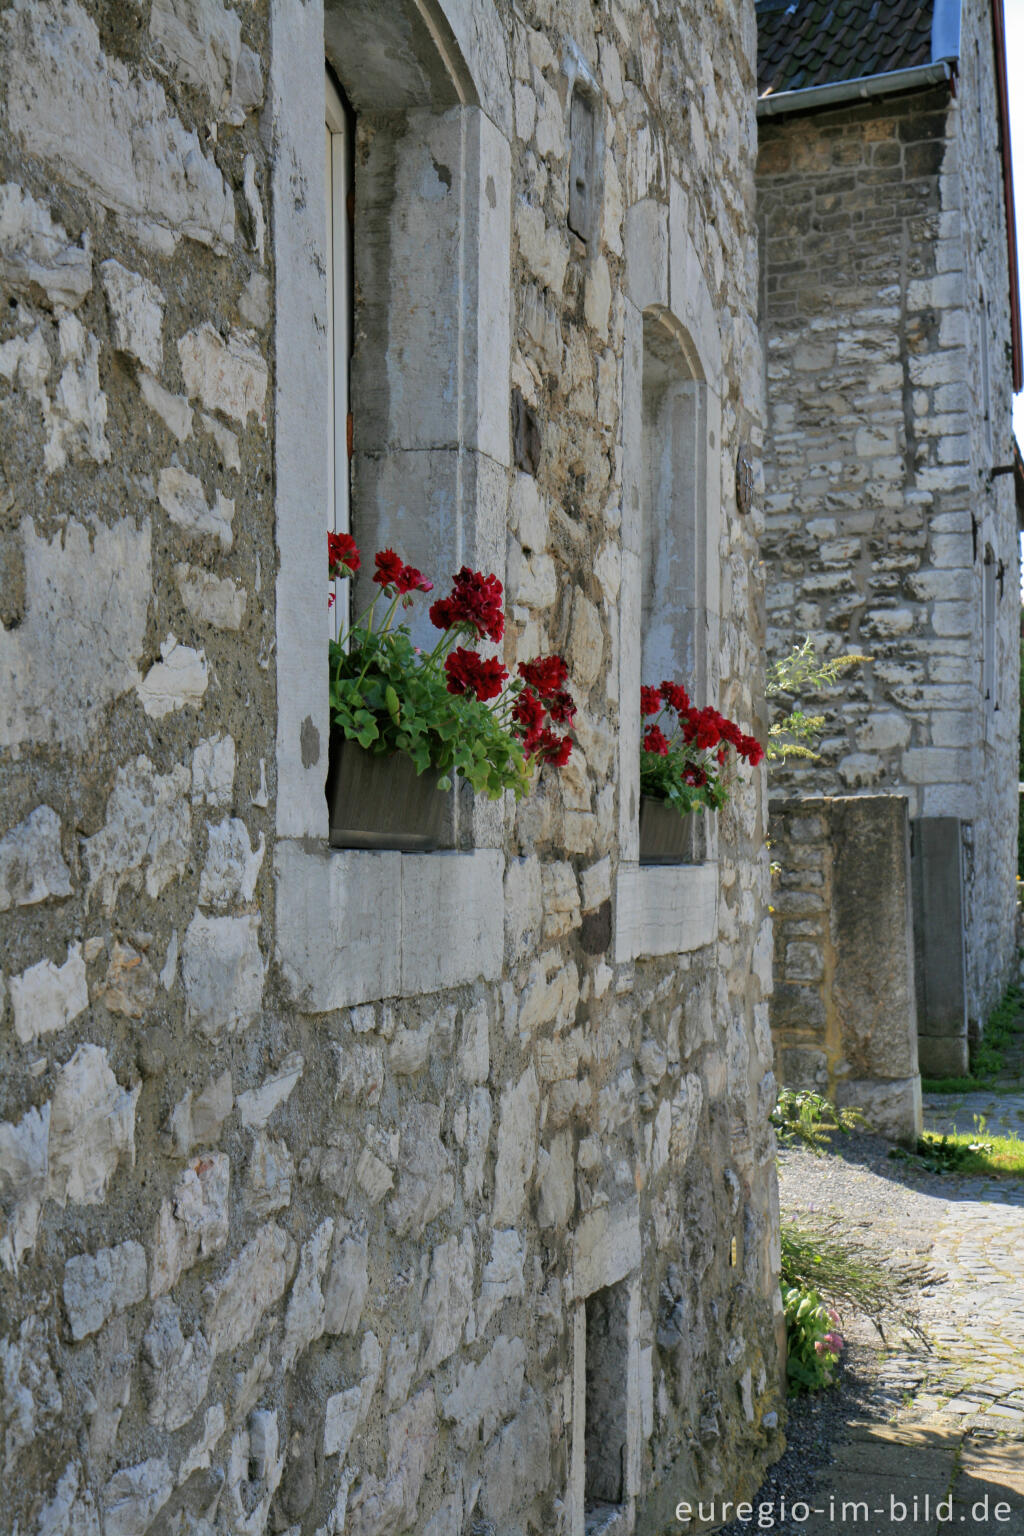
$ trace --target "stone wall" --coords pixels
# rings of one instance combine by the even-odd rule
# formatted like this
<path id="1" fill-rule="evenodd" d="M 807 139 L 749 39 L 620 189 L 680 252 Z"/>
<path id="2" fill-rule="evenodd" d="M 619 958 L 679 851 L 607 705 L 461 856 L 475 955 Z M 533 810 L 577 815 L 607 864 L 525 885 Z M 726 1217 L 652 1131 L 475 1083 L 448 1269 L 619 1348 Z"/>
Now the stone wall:
<path id="1" fill-rule="evenodd" d="M 898 796 L 804 797 L 772 805 L 772 855 L 777 865 L 774 894 L 774 991 L 770 1016 L 780 1077 L 787 1087 L 814 1089 L 841 1106 L 859 1108 L 878 1132 L 913 1145 L 921 1130 L 921 1084 L 919 1075 L 907 801 Z"/>
<path id="2" fill-rule="evenodd" d="M 988 5 L 973 0 L 963 7 L 962 71 L 956 96 L 942 88 L 761 122 L 758 182 L 769 412 L 766 458 L 769 655 L 777 656 L 810 633 L 823 652 L 860 651 L 873 657 L 824 700 L 827 723 L 820 765 L 794 764 L 779 774 L 779 792 L 892 791 L 908 796 L 911 818 L 959 816 L 965 828 L 968 1009 L 976 1027 L 998 999 L 1015 966 L 1014 877 L 1018 542 L 1010 477 L 990 478 L 992 466 L 1010 463 L 1011 372 L 1006 246 Z M 987 551 L 995 595 L 993 655 L 986 669 L 983 594 Z"/>
<path id="3" fill-rule="evenodd" d="M 385 436 L 370 448 L 356 408 L 355 529 L 389 506 L 435 539 L 435 582 L 469 558 L 505 577 L 512 609 L 506 661 L 563 648 L 580 708 L 577 754 L 518 807 L 459 805 L 456 851 L 430 856 L 327 851 L 323 542 L 326 456 L 322 9 L 312 0 L 147 0 L 142 5 L 17 0 L 0 6 L 0 456 L 2 704 L 0 1258 L 6 1523 L 26 1536 L 140 1536 L 145 1530 L 455 1536 L 470 1530 L 583 1533 L 584 1506 L 612 1487 L 588 1468 L 587 1416 L 625 1435 L 621 1525 L 660 1530 L 678 1499 L 748 1493 L 781 1443 L 768 898 L 762 777 L 746 775 L 717 831 L 716 858 L 693 870 L 644 871 L 636 855 L 640 602 L 637 476 L 642 310 L 674 315 L 708 390 L 720 623 L 715 702 L 749 728 L 760 680 L 759 515 L 737 516 L 732 475 L 741 443 L 759 447 L 761 410 L 753 235 L 753 6 L 594 9 L 567 0 L 329 9 L 327 49 L 343 85 L 358 94 L 401 66 L 417 134 L 381 133 L 356 102 L 360 152 L 391 142 L 403 197 L 432 201 L 436 222 L 383 222 L 389 238 L 450 230 L 457 290 L 441 327 L 412 261 L 391 267 Z M 598 220 L 585 244 L 566 229 L 568 113 L 574 82 L 591 94 L 600 128 Z M 447 342 L 410 396 L 412 327 Z M 530 453 L 510 441 L 512 387 L 531 416 Z M 379 64 L 348 81 L 345 60 L 368 34 Z M 625 1379 L 602 1347 L 600 1296 Z"/>

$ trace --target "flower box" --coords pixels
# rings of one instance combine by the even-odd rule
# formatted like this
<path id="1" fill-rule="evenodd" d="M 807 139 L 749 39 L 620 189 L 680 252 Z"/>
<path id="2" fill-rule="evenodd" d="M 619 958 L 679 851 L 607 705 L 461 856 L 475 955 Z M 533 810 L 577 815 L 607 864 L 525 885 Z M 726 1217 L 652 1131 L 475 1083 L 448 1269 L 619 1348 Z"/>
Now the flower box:
<path id="1" fill-rule="evenodd" d="M 418 776 L 414 763 L 405 753 L 374 754 L 347 738 L 342 728 L 332 725 L 329 744 L 329 763 L 326 793 L 329 808 L 330 846 L 337 848 L 426 852 L 445 844 L 451 822 L 450 795 L 437 788 L 436 775 L 429 772 Z"/>
<path id="2" fill-rule="evenodd" d="M 641 794 L 639 826 L 639 859 L 641 864 L 686 864 L 699 862 L 698 847 L 701 829 L 696 812 L 684 817 L 670 803 Z"/>

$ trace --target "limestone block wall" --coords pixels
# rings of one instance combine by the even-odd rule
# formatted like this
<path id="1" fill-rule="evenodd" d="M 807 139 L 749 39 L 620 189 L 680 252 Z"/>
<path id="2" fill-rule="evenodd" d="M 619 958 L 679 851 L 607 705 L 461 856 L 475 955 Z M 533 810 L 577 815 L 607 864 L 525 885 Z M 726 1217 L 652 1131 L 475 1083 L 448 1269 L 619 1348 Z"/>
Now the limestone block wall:
<path id="1" fill-rule="evenodd" d="M 906 800 L 894 795 L 803 797 L 772 804 L 772 849 L 777 868 L 774 884 L 774 992 L 770 1015 L 780 1078 L 789 1087 L 814 1089 L 840 1105 L 858 1107 L 877 1131 L 912 1144 L 921 1131 L 921 1084 L 919 1074 L 909 831 Z"/>
<path id="2" fill-rule="evenodd" d="M 217 0 L 13 0 L 0 6 L 0 617 L 2 801 L 0 836 L 0 1294 L 5 1527 L 26 1536 L 289 1531 L 355 1536 L 582 1531 L 587 1504 L 619 1501 L 621 1529 L 661 1530 L 679 1498 L 747 1493 L 781 1443 L 768 898 L 763 779 L 746 775 L 717 830 L 716 856 L 692 871 L 644 871 L 635 855 L 640 543 L 637 479 L 642 311 L 671 316 L 709 393 L 720 629 L 715 702 L 749 727 L 756 721 L 760 668 L 759 514 L 737 515 L 732 476 L 741 445 L 758 450 L 763 406 L 755 314 L 753 9 L 447 1 L 418 7 Z M 323 70 L 325 53 L 356 106 L 356 230 L 374 146 L 387 149 L 401 198 L 380 225 L 403 258 L 372 293 L 388 311 L 376 441 L 355 421 L 354 526 L 427 531 L 438 584 L 466 558 L 503 576 L 512 608 L 505 660 L 563 649 L 580 706 L 577 754 L 519 807 L 458 804 L 456 848 L 433 856 L 327 850 L 323 542 L 327 447 Z M 578 85 L 595 112 L 598 180 L 586 242 L 567 229 L 570 102 Z M 418 386 L 406 370 L 418 327 L 438 349 Z M 532 414 L 529 454 L 512 445 L 512 387 Z M 414 286 L 428 257 L 456 288 Z M 621 1440 L 619 1460 L 595 1452 L 595 1425 Z M 392 90 L 385 127 L 362 102 Z"/>
<path id="3" fill-rule="evenodd" d="M 893 790 L 908 797 L 911 817 L 956 816 L 964 822 L 969 1012 L 976 1029 L 1010 978 L 1014 957 L 1013 804 L 1019 552 L 1010 477 L 990 478 L 993 466 L 1010 463 L 1010 342 L 1006 248 L 989 8 L 974 0 L 963 6 L 962 68 L 956 97 L 942 89 L 761 122 L 758 186 L 763 258 L 762 293 L 769 409 L 766 455 L 769 653 L 775 656 L 811 633 L 822 651 L 863 651 L 874 658 L 823 701 L 828 722 L 820 765 L 794 765 L 779 776 L 779 793 Z"/>

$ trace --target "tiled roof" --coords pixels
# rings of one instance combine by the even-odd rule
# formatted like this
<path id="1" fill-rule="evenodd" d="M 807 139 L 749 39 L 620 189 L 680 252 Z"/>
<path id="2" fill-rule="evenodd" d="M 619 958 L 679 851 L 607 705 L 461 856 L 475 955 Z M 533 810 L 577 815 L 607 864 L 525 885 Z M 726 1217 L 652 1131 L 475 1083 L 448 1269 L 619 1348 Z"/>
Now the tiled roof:
<path id="1" fill-rule="evenodd" d="M 795 90 L 889 72 L 930 62 L 933 0 L 757 0 L 759 95 Z"/>

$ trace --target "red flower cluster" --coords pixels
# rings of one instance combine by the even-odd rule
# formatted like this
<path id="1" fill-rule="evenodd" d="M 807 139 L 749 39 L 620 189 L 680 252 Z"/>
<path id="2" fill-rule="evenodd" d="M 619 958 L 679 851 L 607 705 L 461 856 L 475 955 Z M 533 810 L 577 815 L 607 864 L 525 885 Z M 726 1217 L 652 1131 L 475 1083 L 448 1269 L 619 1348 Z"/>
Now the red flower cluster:
<path id="1" fill-rule="evenodd" d="M 643 686 L 641 690 L 641 710 L 644 715 L 656 714 L 661 708 L 670 708 L 677 713 L 684 741 L 702 751 L 717 750 L 718 762 L 724 764 L 726 747 L 732 746 L 740 756 L 755 766 L 763 760 L 764 750 L 756 738 L 743 732 L 740 727 L 711 706 L 700 709 L 694 708 L 684 687 L 665 679 L 659 689 Z M 654 750 L 664 755 L 660 746 L 647 747 L 645 738 L 645 750 Z M 648 732 L 656 731 L 660 740 L 666 739 L 655 725 Z"/>
<path id="2" fill-rule="evenodd" d="M 375 557 L 376 570 L 372 579 L 384 589 L 393 588 L 396 593 L 403 595 L 414 590 L 428 592 L 433 589 L 433 583 L 423 576 L 419 570 L 407 564 L 391 549 L 386 549 L 377 553 Z"/>
<path id="3" fill-rule="evenodd" d="M 354 572 L 360 568 L 360 555 L 354 539 L 349 534 L 328 532 L 329 579 L 336 579 Z"/>
<path id="4" fill-rule="evenodd" d="M 656 724 L 648 727 L 643 738 L 643 750 L 662 756 L 667 756 L 670 750 L 668 741 L 661 729 Z"/>
<path id="5" fill-rule="evenodd" d="M 567 665 L 561 657 L 555 655 L 519 664 L 518 670 L 526 685 L 516 698 L 512 708 L 513 729 L 522 740 L 527 757 L 534 755 L 541 761 L 563 766 L 571 755 L 572 741 L 568 735 L 560 736 L 545 722 L 572 726 L 576 711 L 572 695 L 563 687 L 568 675 Z"/>
<path id="6" fill-rule="evenodd" d="M 429 618 L 436 628 L 443 630 L 458 628 L 473 629 L 478 637 L 497 642 L 502 638 L 504 630 L 504 616 L 502 608 L 503 587 L 499 579 L 492 574 L 486 576 L 465 566 L 454 577 L 452 591 L 447 598 L 438 600 L 430 607 Z"/>
<path id="7" fill-rule="evenodd" d="M 445 659 L 444 668 L 448 675 L 447 692 L 457 695 L 473 692 L 480 701 L 485 702 L 499 696 L 509 675 L 502 663 L 496 659 L 484 660 L 474 652 L 458 647 Z"/>

